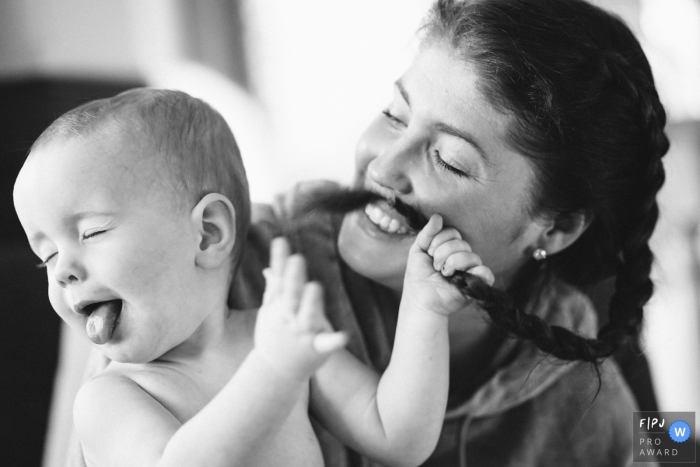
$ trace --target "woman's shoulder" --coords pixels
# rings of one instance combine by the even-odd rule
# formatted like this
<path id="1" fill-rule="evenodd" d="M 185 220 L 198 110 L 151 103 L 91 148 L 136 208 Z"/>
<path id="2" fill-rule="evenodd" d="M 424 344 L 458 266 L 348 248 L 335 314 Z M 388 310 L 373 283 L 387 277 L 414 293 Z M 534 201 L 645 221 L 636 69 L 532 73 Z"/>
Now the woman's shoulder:
<path id="1" fill-rule="evenodd" d="M 487 462 L 491 465 L 512 465 L 515 459 L 530 459 L 544 465 L 616 466 L 630 464 L 632 453 L 632 414 L 637 408 L 634 398 L 617 364 L 611 357 L 596 365 L 585 362 L 564 362 L 546 355 L 527 342 L 520 342 L 513 346 L 510 359 L 463 409 L 468 423 L 467 451 L 469 455 L 469 465 Z M 583 335 L 594 335 L 597 328 L 597 315 L 589 298 L 576 288 L 561 282 L 553 282 L 529 310 L 552 324 L 562 326 Z"/>
<path id="2" fill-rule="evenodd" d="M 578 363 L 569 374 L 559 380 L 539 398 L 533 399 L 533 409 L 544 412 L 543 423 L 562 427 L 564 431 L 557 436 L 568 442 L 567 456 L 577 459 L 577 465 L 629 465 L 632 457 L 632 416 L 634 411 L 638 410 L 634 398 L 617 365 L 611 357 L 596 366 L 583 362 Z"/>
<path id="3" fill-rule="evenodd" d="M 613 361 L 609 360 L 599 366 L 600 381 L 594 367 L 587 363 L 579 363 L 540 394 L 507 411 L 489 416 L 472 419 L 466 428 L 468 434 L 466 441 L 467 465 L 519 465 L 523 464 L 552 465 L 602 466 L 628 466 L 632 458 L 632 412 L 637 410 L 631 394 Z"/>
<path id="4" fill-rule="evenodd" d="M 265 282 L 262 272 L 269 264 L 269 246 L 272 239 L 279 236 L 285 236 L 292 244 L 295 251 L 303 253 L 306 257 L 312 277 L 316 269 L 323 269 L 317 275 L 323 278 L 330 262 L 326 258 L 334 256 L 329 253 L 335 249 L 335 240 L 337 219 L 333 216 L 323 213 L 314 213 L 302 216 L 304 203 L 317 192 L 336 188 L 340 186 L 335 182 L 319 180 L 298 183 L 288 190 L 277 195 L 271 204 L 253 203 L 251 211 L 251 224 L 248 229 L 245 239 L 246 244 L 239 264 L 235 265 L 236 272 L 230 289 L 228 304 L 229 308 L 246 309 L 260 307 Z"/>

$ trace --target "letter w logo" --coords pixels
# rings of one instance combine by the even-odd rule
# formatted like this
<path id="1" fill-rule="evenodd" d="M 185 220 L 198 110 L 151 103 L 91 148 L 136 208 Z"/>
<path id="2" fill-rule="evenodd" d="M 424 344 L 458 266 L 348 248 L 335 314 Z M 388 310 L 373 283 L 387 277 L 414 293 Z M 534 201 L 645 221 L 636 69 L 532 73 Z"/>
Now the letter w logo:
<path id="1" fill-rule="evenodd" d="M 674 428 L 676 438 L 677 437 L 684 437 L 686 428 L 684 427 L 676 427 L 677 428 Z"/>

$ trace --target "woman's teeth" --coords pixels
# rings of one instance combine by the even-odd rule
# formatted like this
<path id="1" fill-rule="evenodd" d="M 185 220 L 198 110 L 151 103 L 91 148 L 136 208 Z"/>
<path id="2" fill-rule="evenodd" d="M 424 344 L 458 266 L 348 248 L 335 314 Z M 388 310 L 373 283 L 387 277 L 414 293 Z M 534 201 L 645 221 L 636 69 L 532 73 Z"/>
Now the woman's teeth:
<path id="1" fill-rule="evenodd" d="M 409 233 L 409 229 L 398 220 L 385 213 L 381 208 L 373 204 L 368 204 L 365 208 L 365 213 L 371 221 L 383 231 L 392 234 L 405 234 Z"/>

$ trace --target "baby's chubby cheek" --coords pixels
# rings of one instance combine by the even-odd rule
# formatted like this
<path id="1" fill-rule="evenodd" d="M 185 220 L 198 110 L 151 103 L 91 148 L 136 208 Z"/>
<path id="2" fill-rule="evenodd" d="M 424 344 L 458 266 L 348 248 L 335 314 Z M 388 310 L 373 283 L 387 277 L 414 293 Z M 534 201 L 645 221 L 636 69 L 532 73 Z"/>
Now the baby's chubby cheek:
<path id="1" fill-rule="evenodd" d="M 178 244 L 173 245 L 161 244 L 146 246 L 135 249 L 133 254 L 124 260 L 115 277 L 120 285 L 115 282 L 115 292 L 128 294 L 135 293 L 139 295 L 146 294 L 150 296 L 173 295 L 185 292 L 182 287 L 192 281 L 192 275 L 196 268 L 193 255 L 182 254 L 183 246 Z"/>
<path id="2" fill-rule="evenodd" d="M 71 299 L 67 291 L 56 285 L 49 284 L 49 300 L 51 305 L 54 310 L 63 320 L 72 325 L 75 321 L 77 323 L 80 318 L 78 314 L 74 313 L 71 306 Z"/>

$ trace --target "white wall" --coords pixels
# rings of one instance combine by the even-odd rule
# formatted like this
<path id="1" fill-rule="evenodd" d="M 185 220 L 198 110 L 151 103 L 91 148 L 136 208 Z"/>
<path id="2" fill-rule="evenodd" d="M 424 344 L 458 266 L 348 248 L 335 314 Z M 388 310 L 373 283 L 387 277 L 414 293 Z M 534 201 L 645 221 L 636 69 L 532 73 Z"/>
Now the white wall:
<path id="1" fill-rule="evenodd" d="M 113 78 L 129 78 L 138 74 L 128 33 L 130 20 L 126 4 L 122 2 L 82 0 L 4 0 L 0 4 L 0 77 L 4 78 L 31 75 L 94 76 Z"/>
<path id="2" fill-rule="evenodd" d="M 394 80 L 399 77 L 410 56 L 410 47 L 421 20 L 431 2 L 426 0 L 357 0 L 350 2 L 329 2 L 325 0 L 307 0 L 303 2 L 282 2 L 275 0 L 250 0 L 245 3 L 248 21 L 247 35 L 251 78 L 255 93 L 270 116 L 272 126 L 270 130 L 277 144 L 269 174 L 283 186 L 289 185 L 290 179 L 309 178 L 330 178 L 349 182 L 353 172 L 353 156 L 356 140 L 369 122 L 390 100 Z"/>

